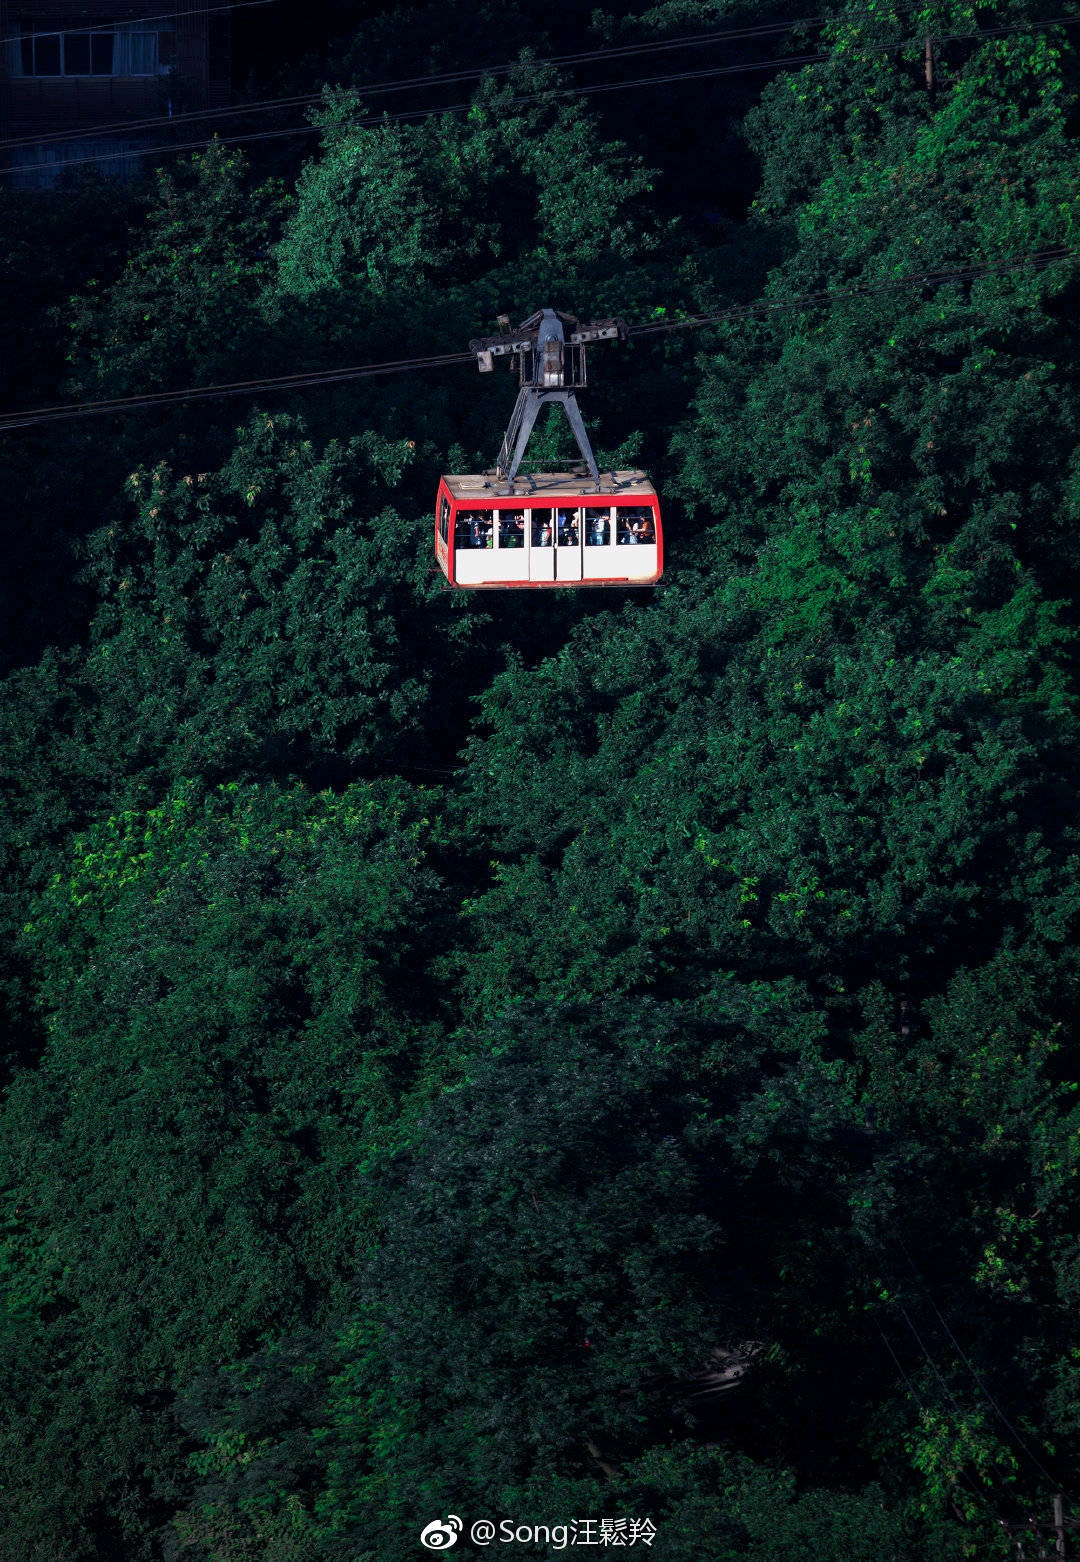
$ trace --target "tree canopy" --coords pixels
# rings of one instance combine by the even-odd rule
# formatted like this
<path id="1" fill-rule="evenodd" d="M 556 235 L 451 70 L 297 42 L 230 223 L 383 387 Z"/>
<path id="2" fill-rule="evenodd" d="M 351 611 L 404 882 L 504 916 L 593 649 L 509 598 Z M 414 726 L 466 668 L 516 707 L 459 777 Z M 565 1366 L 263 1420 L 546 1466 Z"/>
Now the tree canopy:
<path id="1" fill-rule="evenodd" d="M 5 337 L 6 408 L 140 395 L 440 354 L 543 306 L 673 328 L 597 349 L 583 406 L 601 460 L 647 463 L 663 502 L 668 571 L 650 593 L 442 591 L 429 551 L 437 475 L 489 466 L 513 401 L 509 382 L 457 365 L 4 431 L 15 565 L 4 584 L 0 1192 L 1 1553 L 21 1562 L 406 1562 L 426 1522 L 451 1514 L 537 1527 L 647 1518 L 670 1562 L 1033 1557 L 1080 1459 L 1078 617 L 1077 8 L 1033 0 L 831 1 L 820 17 L 705 0 L 595 12 L 557 29 L 549 8 L 441 3 L 376 11 L 295 69 L 317 99 L 300 152 L 212 145 L 125 186 L 83 180 L 50 194 L 1 192 L 5 277 L 25 327 Z M 536 460 L 561 459 L 556 422 L 537 429 Z M 517 1555 L 550 1556 L 551 1538 L 516 1541 Z M 408 111 L 383 88 L 418 79 Z"/>

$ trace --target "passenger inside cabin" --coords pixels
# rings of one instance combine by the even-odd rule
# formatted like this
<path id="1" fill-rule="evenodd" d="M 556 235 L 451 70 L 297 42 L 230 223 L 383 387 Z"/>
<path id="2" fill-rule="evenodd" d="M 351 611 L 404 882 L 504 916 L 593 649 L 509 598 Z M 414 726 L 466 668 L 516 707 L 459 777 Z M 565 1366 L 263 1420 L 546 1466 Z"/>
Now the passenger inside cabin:
<path id="1" fill-rule="evenodd" d="M 640 544 L 655 542 L 655 534 L 650 511 L 646 509 L 624 507 L 619 510 L 617 516 L 617 543 L 621 545 Z"/>
<path id="2" fill-rule="evenodd" d="M 559 546 L 578 546 L 578 536 L 577 511 L 573 509 L 561 509 L 557 512 L 557 522 L 558 542 Z"/>
<path id="3" fill-rule="evenodd" d="M 459 550 L 492 547 L 492 517 L 491 512 L 483 510 L 458 511 L 455 524 L 455 547 Z"/>
<path id="4" fill-rule="evenodd" d="M 504 510 L 500 512 L 499 541 L 500 548 L 520 548 L 524 546 L 524 511 L 513 512 Z"/>
<path id="5" fill-rule="evenodd" d="M 534 548 L 546 548 L 552 546 L 552 530 L 551 513 L 547 511 L 539 511 L 534 513 L 533 521 L 532 544 Z"/>
<path id="6" fill-rule="evenodd" d="M 608 508 L 593 508 L 585 510 L 586 546 L 606 546 L 609 540 L 610 530 L 610 522 Z"/>

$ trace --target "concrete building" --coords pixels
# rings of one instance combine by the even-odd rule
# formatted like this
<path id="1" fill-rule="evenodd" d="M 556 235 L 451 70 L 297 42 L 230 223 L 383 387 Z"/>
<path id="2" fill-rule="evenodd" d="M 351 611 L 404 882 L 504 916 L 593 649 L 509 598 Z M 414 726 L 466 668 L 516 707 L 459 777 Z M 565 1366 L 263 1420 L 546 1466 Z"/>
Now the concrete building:
<path id="1" fill-rule="evenodd" d="M 222 0 L 0 0 L 0 167 L 9 186 L 52 189 L 65 169 L 96 165 L 103 174 L 125 179 L 138 167 L 140 150 L 161 143 L 160 130 L 171 116 L 192 110 L 222 107 L 230 102 L 230 9 Z M 196 122 L 193 133 L 200 134 L 206 122 Z"/>

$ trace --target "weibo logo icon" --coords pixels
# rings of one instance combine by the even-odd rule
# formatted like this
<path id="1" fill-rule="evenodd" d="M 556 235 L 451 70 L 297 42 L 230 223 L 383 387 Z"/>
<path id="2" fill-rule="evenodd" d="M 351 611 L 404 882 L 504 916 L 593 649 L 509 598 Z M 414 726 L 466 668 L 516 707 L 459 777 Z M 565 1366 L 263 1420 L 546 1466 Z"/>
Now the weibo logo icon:
<path id="1" fill-rule="evenodd" d="M 420 1535 L 421 1543 L 428 1549 L 435 1551 L 444 1551 L 454 1546 L 463 1528 L 463 1522 L 457 1515 L 449 1514 L 445 1520 L 437 1519 L 425 1526 Z"/>

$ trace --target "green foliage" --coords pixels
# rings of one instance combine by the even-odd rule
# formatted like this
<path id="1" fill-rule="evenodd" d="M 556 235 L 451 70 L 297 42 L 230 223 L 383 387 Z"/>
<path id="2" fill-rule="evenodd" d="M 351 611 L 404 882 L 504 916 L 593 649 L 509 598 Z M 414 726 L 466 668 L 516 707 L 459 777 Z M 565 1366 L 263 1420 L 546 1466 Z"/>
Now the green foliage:
<path id="1" fill-rule="evenodd" d="M 207 404 L 153 423 L 41 433 L 5 461 L 39 556 L 17 611 L 2 689 L 5 1093 L 0 1113 L 0 1433 L 8 1499 L 0 1549 L 17 1562 L 405 1562 L 425 1521 L 448 1512 L 550 1525 L 591 1515 L 649 1515 L 669 1559 L 1007 1557 L 1016 1549 L 1000 1522 L 1043 1513 L 1080 1455 L 1080 1302 L 1076 594 L 1080 581 L 1075 262 L 965 274 L 1075 239 L 1076 70 L 1068 36 L 1025 0 L 904 8 L 837 3 L 812 41 L 825 61 L 767 74 L 745 126 L 761 175 L 749 220 L 736 219 L 719 167 L 732 104 L 697 123 L 689 86 L 581 99 L 541 56 L 739 20 L 725 3 L 616 9 L 548 42 L 549 11 L 446 3 L 368 19 L 342 46 L 315 118 L 322 142 L 296 181 L 263 181 L 217 144 L 136 197 L 71 192 L 47 219 L 17 199 L 0 203 L 16 306 L 46 324 L 39 396 L 59 398 L 62 299 L 74 389 L 98 395 L 436 354 L 541 305 L 671 323 L 763 294 L 777 308 L 694 335 L 674 331 L 606 351 L 587 409 L 604 461 L 647 461 L 665 500 L 668 578 L 653 594 L 440 594 L 430 566 L 432 472 L 490 461 L 513 395 L 508 377 L 378 376 L 303 391 L 303 410 Z M 488 64 L 518 60 L 415 123 L 368 114 L 386 79 Z M 538 431 L 537 459 L 560 460 L 560 423 Z M 100 246 L 75 232 L 88 210 L 104 214 Z M 933 91 L 924 82 L 925 29 L 938 37 Z"/>
<path id="2" fill-rule="evenodd" d="M 6 1189 L 13 1207 L 4 1252 L 12 1276 L 4 1368 L 8 1393 L 21 1394 L 25 1357 L 54 1363 L 32 1390 L 33 1439 L 9 1426 L 4 1460 L 20 1490 L 53 1485 L 58 1503 L 31 1531 L 37 1545 L 74 1556 L 77 1532 L 61 1514 L 113 1501 L 131 1556 L 144 1554 L 146 1514 L 122 1494 L 153 1464 L 155 1486 L 175 1482 L 183 1461 L 173 1442 L 170 1407 L 176 1386 L 286 1327 L 334 1315 L 355 1271 L 357 1226 L 367 1218 L 357 1168 L 394 1118 L 396 1100 L 422 1057 L 432 1010 L 421 977 L 425 924 L 437 905 L 438 881 L 425 861 L 425 797 L 400 784 L 353 786 L 339 796 L 230 784 L 209 793 L 189 782 L 147 814 L 112 818 L 76 841 L 71 861 L 38 903 L 24 935 L 41 971 L 48 1045 L 38 1070 L 22 1074 L 9 1092 L 2 1131 Z"/>
<path id="3" fill-rule="evenodd" d="M 446 1511 L 519 1515 L 550 1523 L 555 1512 L 652 1512 L 668 1504 L 677 1556 L 687 1555 L 705 1517 L 659 1471 L 695 1461 L 691 1443 L 668 1448 L 673 1431 L 700 1428 L 705 1415 L 686 1388 L 718 1349 L 734 1347 L 760 1327 L 774 1337 L 820 1259 L 791 1252 L 783 1202 L 815 1202 L 819 1243 L 838 1210 L 812 1192 L 807 1163 L 830 1144 L 848 1109 L 835 1079 L 800 1063 L 778 1080 L 753 1065 L 767 1045 L 737 1015 L 740 998 L 733 992 L 729 1025 L 717 1034 L 651 1004 L 608 1006 L 604 1016 L 570 1008 L 546 1015 L 523 1006 L 475 1037 L 462 1077 L 414 1124 L 408 1147 L 373 1169 L 380 1230 L 358 1285 L 359 1308 L 335 1344 L 336 1371 L 318 1365 L 321 1411 L 300 1441 L 274 1408 L 303 1390 L 292 1345 L 231 1379 L 228 1390 L 194 1395 L 186 1417 L 201 1431 L 200 1484 L 179 1526 L 215 1534 L 254 1533 L 251 1514 L 273 1512 L 279 1542 L 288 1516 L 267 1482 L 284 1460 L 305 1463 L 304 1512 L 311 1555 L 405 1556 L 414 1544 L 415 1515 Z M 707 1043 L 714 1058 L 707 1080 L 689 1089 L 684 1066 Z M 740 1532 L 730 1502 L 713 1496 L 707 1522 Z M 746 1460 L 742 1477 L 761 1486 L 769 1477 Z M 808 1511 L 818 1516 L 830 1500 L 823 1493 Z"/>
<path id="4" fill-rule="evenodd" d="M 278 246 L 278 293 L 306 299 L 317 293 L 385 295 L 389 290 L 416 290 L 432 281 L 460 283 L 465 277 L 511 259 L 528 265 L 531 253 L 552 269 L 581 267 L 602 255 L 631 256 L 644 242 L 632 205 L 648 184 L 648 175 L 616 144 L 598 144 L 596 125 L 578 105 L 558 105 L 553 74 L 523 59 L 504 87 L 487 81 L 466 116 L 448 115 L 414 126 L 387 121 L 375 126 L 364 125 L 362 100 L 356 93 L 328 94 L 314 121 L 323 127 L 324 148 L 299 181 L 297 207 Z"/>
<path id="5" fill-rule="evenodd" d="M 634 1502 L 649 1507 L 655 1516 L 658 1554 L 683 1562 L 705 1555 L 729 1562 L 797 1561 L 812 1553 L 842 1562 L 868 1562 L 884 1553 L 902 1560 L 933 1554 L 944 1558 L 962 1555 L 956 1535 L 926 1527 L 896 1509 L 873 1487 L 855 1494 L 820 1488 L 799 1492 L 791 1475 L 715 1447 L 706 1449 L 687 1443 L 641 1459 L 626 1472 Z"/>
<path id="6" fill-rule="evenodd" d="M 146 805 L 162 786 L 194 770 L 216 775 L 287 767 L 291 752 L 371 758 L 384 754 L 412 729 L 424 701 L 424 670 L 402 642 L 401 617 L 428 588 L 418 560 L 427 530 L 415 527 L 406 550 L 402 548 L 402 520 L 388 505 L 387 490 L 413 455 L 405 440 L 391 445 L 368 433 L 319 453 L 292 419 L 261 414 L 239 430 L 232 458 L 220 471 L 173 473 L 165 463 L 129 475 L 127 517 L 99 530 L 88 542 L 86 574 L 97 602 L 88 648 L 9 685 L 6 718 L 21 815 L 34 835 L 101 806 Z M 41 752 L 43 729 L 69 722 L 68 757 L 59 771 Z"/>
<path id="7" fill-rule="evenodd" d="M 216 139 L 206 151 L 156 174 L 156 187 L 147 201 L 143 228 L 121 275 L 109 289 L 71 298 L 73 388 L 80 397 L 92 399 L 217 382 L 231 377 L 230 369 L 243 355 L 254 326 L 254 306 L 267 268 L 267 249 L 290 200 L 276 182 L 252 188 L 242 155 L 225 150 Z"/>
<path id="8" fill-rule="evenodd" d="M 468 813 L 492 833 L 492 886 L 465 909 L 475 934 L 463 978 L 486 1006 L 519 989 L 527 971 L 545 994 L 710 990 L 710 971 L 738 968 L 768 976 L 792 970 L 844 990 L 870 958 L 894 980 L 906 981 L 922 961 L 986 942 L 987 917 L 1075 915 L 1077 858 L 1043 779 L 1072 723 L 1059 709 L 1058 680 L 1045 674 L 1040 658 L 1056 659 L 1056 630 L 1036 642 L 1022 610 L 983 623 L 1012 623 L 1017 635 L 993 646 L 981 637 L 953 653 L 905 654 L 895 628 L 882 621 L 848 645 L 851 610 L 835 583 L 855 602 L 860 587 L 837 570 L 789 574 L 789 543 L 718 597 L 690 605 L 673 589 L 647 627 L 632 618 L 579 635 L 560 658 L 537 671 L 511 670 L 495 683 L 484 704 L 491 735 L 474 743 L 468 777 Z M 1033 882 L 1023 869 L 1034 851 L 1043 851 L 1043 873 Z"/>

